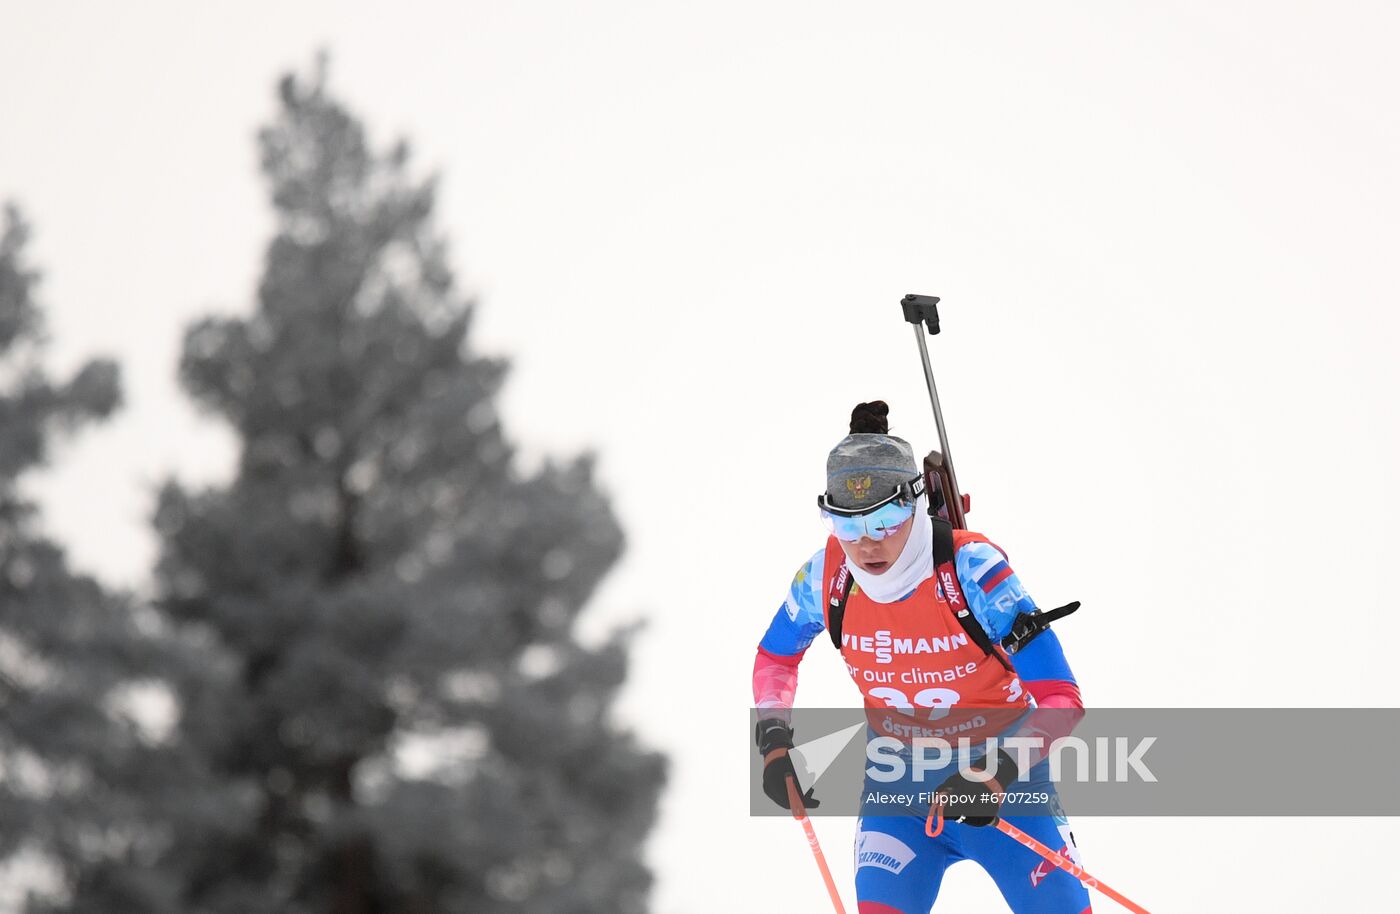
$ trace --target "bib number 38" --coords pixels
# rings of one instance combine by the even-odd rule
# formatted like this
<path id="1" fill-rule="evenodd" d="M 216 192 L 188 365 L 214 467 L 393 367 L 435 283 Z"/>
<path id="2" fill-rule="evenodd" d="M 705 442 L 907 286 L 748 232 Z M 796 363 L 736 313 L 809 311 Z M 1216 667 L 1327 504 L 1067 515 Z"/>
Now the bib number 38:
<path id="1" fill-rule="evenodd" d="M 948 715 L 950 709 L 961 699 L 960 693 L 955 690 L 943 688 L 930 688 L 922 690 L 914 695 L 912 701 L 906 693 L 896 688 L 884 686 L 868 690 L 870 697 L 884 701 L 886 706 L 902 710 L 913 711 L 916 707 L 930 709 L 928 720 L 938 720 Z"/>

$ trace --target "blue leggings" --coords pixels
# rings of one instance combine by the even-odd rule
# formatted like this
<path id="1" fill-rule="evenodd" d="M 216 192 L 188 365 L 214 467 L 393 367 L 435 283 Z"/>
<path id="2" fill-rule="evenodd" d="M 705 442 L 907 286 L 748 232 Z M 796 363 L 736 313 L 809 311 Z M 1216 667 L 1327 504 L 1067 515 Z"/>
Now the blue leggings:
<path id="1" fill-rule="evenodd" d="M 928 914 L 936 898 L 946 866 L 961 860 L 975 860 L 991 875 L 1014 914 L 1081 914 L 1090 910 L 1088 892 L 1076 878 L 1044 861 L 1035 853 L 992 827 L 974 827 L 947 821 L 937 839 L 926 836 L 924 817 L 912 815 L 864 815 L 858 820 L 856 839 L 856 889 L 859 914 Z M 1066 818 L 1056 815 L 1005 816 L 1005 820 L 1063 855 L 1077 858 Z"/>

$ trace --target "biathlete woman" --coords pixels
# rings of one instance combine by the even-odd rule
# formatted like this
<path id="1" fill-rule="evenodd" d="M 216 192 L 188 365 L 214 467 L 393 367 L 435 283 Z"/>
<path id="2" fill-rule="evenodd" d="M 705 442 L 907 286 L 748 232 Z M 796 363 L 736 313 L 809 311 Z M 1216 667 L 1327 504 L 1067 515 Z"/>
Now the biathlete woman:
<path id="1" fill-rule="evenodd" d="M 800 568 L 757 649 L 752 688 L 759 715 L 756 738 L 764 763 L 764 793 L 787 809 L 786 777 L 797 777 L 787 750 L 794 748 L 790 718 L 800 661 L 809 645 L 831 625 L 840 629 L 840 651 L 871 718 L 896 708 L 937 722 L 991 708 L 1023 725 L 1033 708 L 1060 708 L 1064 734 L 1084 713 L 1079 689 L 1055 634 L 1047 629 L 1010 657 L 999 645 L 1019 615 L 1036 609 L 1000 549 L 978 533 L 952 531 L 957 583 L 949 582 L 950 602 L 936 572 L 933 526 L 918 464 L 908 442 L 888 434 L 888 406 L 879 400 L 855 407 L 849 432 L 827 456 L 827 488 L 820 501 L 829 541 Z M 990 827 L 998 816 L 1076 861 L 1077 850 L 1049 778 L 1044 752 L 1011 754 L 1000 749 L 992 760 L 970 752 L 935 774 L 930 787 L 964 802 L 945 807 L 947 818 L 936 838 L 926 832 L 927 803 L 892 807 L 869 797 L 889 795 L 888 786 L 867 775 L 856 835 L 856 890 L 859 914 L 926 914 L 934 904 L 946 866 L 963 859 L 977 861 L 990 875 L 1015 914 L 1080 914 L 1091 909 L 1087 891 L 1079 881 Z M 973 620 L 958 620 L 959 589 Z M 840 619 L 829 615 L 839 594 L 845 594 Z M 970 625 L 979 625 L 986 637 L 967 637 Z M 810 788 L 805 795 L 809 808 L 819 805 Z M 1029 798 L 1014 807 L 1010 796 Z M 968 778 L 968 770 L 991 778 Z M 870 737 L 880 735 L 872 721 Z"/>

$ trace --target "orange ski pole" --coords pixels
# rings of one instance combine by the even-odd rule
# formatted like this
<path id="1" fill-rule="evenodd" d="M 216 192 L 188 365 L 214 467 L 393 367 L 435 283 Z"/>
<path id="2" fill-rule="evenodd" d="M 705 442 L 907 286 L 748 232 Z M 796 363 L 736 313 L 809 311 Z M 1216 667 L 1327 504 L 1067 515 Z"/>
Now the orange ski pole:
<path id="1" fill-rule="evenodd" d="M 1117 891 L 1089 874 L 1079 865 L 1002 819 L 996 818 L 995 827 L 1004 834 L 1033 851 L 1047 861 L 1078 879 L 1087 887 L 1097 890 L 1136 914 L 1151 914 L 1146 909 L 1127 898 Z M 942 831 L 943 823 L 942 805 L 935 802 L 926 823 L 926 834 L 934 838 Z"/>
<path id="2" fill-rule="evenodd" d="M 806 834 L 807 840 L 823 878 L 833 904 L 838 914 L 847 914 L 845 910 L 833 878 L 820 846 L 812 824 L 806 813 L 794 776 L 789 775 L 786 781 L 791 810 L 794 816 L 802 825 Z"/>

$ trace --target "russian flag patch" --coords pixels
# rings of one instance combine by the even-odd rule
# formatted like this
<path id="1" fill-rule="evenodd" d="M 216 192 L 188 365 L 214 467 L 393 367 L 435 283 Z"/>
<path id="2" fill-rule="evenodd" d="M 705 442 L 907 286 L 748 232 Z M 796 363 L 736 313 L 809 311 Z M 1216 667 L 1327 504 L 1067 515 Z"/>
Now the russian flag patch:
<path id="1" fill-rule="evenodd" d="M 993 565 L 984 572 L 978 580 L 978 584 L 984 593 L 990 594 L 993 589 L 1012 575 L 1013 571 L 1005 561 L 1000 561 Z"/>

